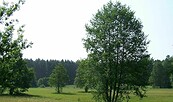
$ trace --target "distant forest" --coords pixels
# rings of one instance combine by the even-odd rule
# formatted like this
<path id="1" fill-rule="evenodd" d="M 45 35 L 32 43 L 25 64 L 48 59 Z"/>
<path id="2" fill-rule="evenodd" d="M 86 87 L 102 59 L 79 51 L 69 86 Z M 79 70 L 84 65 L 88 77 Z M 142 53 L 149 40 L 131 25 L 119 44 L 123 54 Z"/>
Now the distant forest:
<path id="1" fill-rule="evenodd" d="M 69 85 L 74 83 L 74 81 L 76 73 L 77 66 L 76 62 L 68 60 L 60 60 L 62 61 L 56 60 L 48 60 L 38 59 L 34 60 L 30 59 L 25 59 L 27 63 L 27 65 L 29 68 L 33 68 L 35 73 L 35 79 L 33 80 L 32 87 L 36 87 L 41 85 L 38 84 L 42 84 L 46 86 L 50 86 L 46 84 L 48 84 L 47 81 L 48 82 L 48 78 L 52 72 L 52 71 L 55 67 L 55 65 L 57 65 L 61 63 L 62 64 L 63 64 L 67 71 L 68 72 L 69 80 L 67 84 Z M 47 82 L 44 82 L 39 83 L 39 81 L 40 79 L 44 81 L 45 81 Z"/>
<path id="2" fill-rule="evenodd" d="M 78 67 L 80 60 L 76 62 L 69 60 L 48 60 L 38 59 L 34 60 L 30 59 L 25 59 L 26 62 L 28 67 L 34 69 L 35 77 L 35 78 L 32 83 L 32 87 L 48 87 L 49 85 L 48 81 L 53 69 L 54 69 L 56 65 L 61 64 L 66 68 L 69 77 L 69 81 L 65 84 L 70 85 L 74 84 L 75 79 L 76 75 L 76 71 Z M 150 77 L 148 81 L 148 84 L 154 87 L 166 88 L 170 88 L 173 87 L 173 56 L 168 56 L 170 55 L 166 56 L 166 59 L 162 60 L 156 60 L 152 59 L 150 60 L 151 62 L 150 68 L 148 69 L 151 74 L 150 73 Z"/>

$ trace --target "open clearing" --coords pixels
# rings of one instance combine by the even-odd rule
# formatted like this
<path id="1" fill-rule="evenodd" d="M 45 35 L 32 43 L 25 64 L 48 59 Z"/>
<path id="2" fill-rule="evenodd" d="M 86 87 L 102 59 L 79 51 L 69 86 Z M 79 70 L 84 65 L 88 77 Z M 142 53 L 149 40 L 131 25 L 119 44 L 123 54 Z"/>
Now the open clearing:
<path id="1" fill-rule="evenodd" d="M 63 89 L 63 93 L 61 94 L 56 94 L 54 88 L 33 88 L 29 89 L 29 91 L 25 94 L 29 94 L 26 96 L 10 96 L 6 95 L 0 96 L 0 102 L 94 102 L 94 100 L 92 98 L 92 94 L 90 93 L 84 93 L 84 90 L 76 88 L 73 86 L 68 86 Z M 132 96 L 130 102 L 172 102 L 173 100 L 173 89 L 148 89 L 147 93 L 147 97 L 146 97 L 141 100 L 138 97 Z"/>

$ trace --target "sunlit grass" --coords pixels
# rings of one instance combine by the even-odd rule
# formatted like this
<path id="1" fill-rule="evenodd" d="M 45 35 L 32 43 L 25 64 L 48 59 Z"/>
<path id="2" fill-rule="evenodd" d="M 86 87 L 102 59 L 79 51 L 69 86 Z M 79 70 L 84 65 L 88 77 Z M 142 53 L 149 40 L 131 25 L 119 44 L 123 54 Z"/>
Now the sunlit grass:
<path id="1" fill-rule="evenodd" d="M 68 86 L 63 89 L 63 93 L 59 94 L 56 93 L 54 88 L 30 88 L 28 92 L 25 93 L 28 95 L 20 96 L 12 96 L 4 95 L 0 96 L 0 102 L 94 102 L 93 97 L 91 93 L 84 93 L 84 90 L 82 89 L 76 88 L 73 86 Z M 147 93 L 147 97 L 143 98 L 142 100 L 137 97 L 132 95 L 130 102 L 173 102 L 173 89 L 148 89 Z"/>
<path id="2" fill-rule="evenodd" d="M 147 94 L 146 95 L 148 96 L 142 99 L 138 99 L 140 98 L 133 96 L 130 101 L 131 102 L 173 102 L 173 89 L 148 89 Z"/>
<path id="3" fill-rule="evenodd" d="M 92 94 L 90 93 L 83 93 L 84 90 L 76 88 L 72 86 L 67 86 L 69 87 L 64 88 L 62 93 L 60 94 L 58 94 L 56 93 L 54 88 L 31 88 L 28 93 L 28 94 L 41 96 L 42 97 L 54 99 L 59 101 L 57 102 L 79 102 L 77 101 L 84 102 L 94 102 L 92 98 Z"/>

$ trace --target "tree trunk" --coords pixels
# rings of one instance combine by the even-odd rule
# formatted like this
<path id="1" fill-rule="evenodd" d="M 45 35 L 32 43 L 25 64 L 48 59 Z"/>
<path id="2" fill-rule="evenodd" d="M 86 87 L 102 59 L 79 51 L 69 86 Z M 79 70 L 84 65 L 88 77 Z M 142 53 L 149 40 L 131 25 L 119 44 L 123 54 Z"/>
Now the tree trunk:
<path id="1" fill-rule="evenodd" d="M 9 93 L 11 95 L 15 94 L 14 93 L 14 88 L 10 88 Z"/>
<path id="2" fill-rule="evenodd" d="M 87 85 L 85 88 L 85 92 L 87 93 L 89 88 L 88 87 Z"/>
<path id="3" fill-rule="evenodd" d="M 58 82 L 57 89 L 57 93 L 60 93 L 60 86 Z"/>

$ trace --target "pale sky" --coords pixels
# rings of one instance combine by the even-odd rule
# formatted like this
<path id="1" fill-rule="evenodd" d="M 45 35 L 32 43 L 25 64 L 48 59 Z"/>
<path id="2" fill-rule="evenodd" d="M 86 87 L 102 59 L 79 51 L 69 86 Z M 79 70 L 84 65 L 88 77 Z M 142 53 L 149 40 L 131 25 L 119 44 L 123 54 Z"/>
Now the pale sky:
<path id="1" fill-rule="evenodd" d="M 110 0 L 26 0 L 26 3 L 22 6 L 20 11 L 16 12 L 15 17 L 16 15 L 20 22 L 20 24 L 26 24 L 24 36 L 30 41 L 34 43 L 32 48 L 27 49 L 23 52 L 24 54 L 24 58 L 28 58 L 37 59 L 37 58 L 44 59 L 55 59 L 59 60 L 63 59 L 67 59 L 75 61 L 82 58 L 86 58 L 87 54 L 83 46 L 82 38 L 84 38 L 86 33 L 85 28 L 85 24 L 90 22 L 89 21 L 97 11 L 99 9 Z M 131 10 L 136 11 L 135 16 L 141 20 L 144 27 L 143 31 L 148 36 L 148 40 L 151 41 L 148 47 L 149 52 L 154 59 L 164 59 L 168 55 L 173 55 L 173 0 L 118 0 L 125 4 L 130 6 Z"/>

